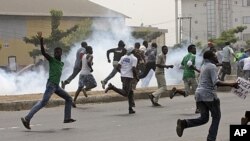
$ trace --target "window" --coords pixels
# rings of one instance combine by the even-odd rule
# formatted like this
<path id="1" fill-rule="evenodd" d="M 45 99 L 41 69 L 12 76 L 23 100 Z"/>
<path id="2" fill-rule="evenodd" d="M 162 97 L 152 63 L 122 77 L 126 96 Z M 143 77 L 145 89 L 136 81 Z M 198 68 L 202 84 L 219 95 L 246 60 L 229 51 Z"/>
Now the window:
<path id="1" fill-rule="evenodd" d="M 4 48 L 8 48 L 9 46 L 9 45 L 6 41 L 3 45 Z"/>
<path id="2" fill-rule="evenodd" d="M 244 6 L 250 6 L 250 0 L 242 0 L 243 7 Z"/>
<path id="3" fill-rule="evenodd" d="M 250 40 L 250 33 L 247 33 L 243 34 L 243 40 L 245 41 Z"/>
<path id="4" fill-rule="evenodd" d="M 9 56 L 8 59 L 9 69 L 12 71 L 16 71 L 17 70 L 16 61 L 16 56 Z"/>
<path id="5" fill-rule="evenodd" d="M 197 7 L 197 4 L 194 4 L 194 7 Z"/>
<path id="6" fill-rule="evenodd" d="M 235 18 L 235 22 L 238 22 L 238 18 Z"/>
<path id="7" fill-rule="evenodd" d="M 243 24 L 250 24 L 250 16 L 244 16 L 243 19 Z"/>
<path id="8" fill-rule="evenodd" d="M 198 21 L 197 20 L 193 23 L 198 24 Z"/>
<path id="9" fill-rule="evenodd" d="M 233 1 L 235 2 L 233 3 L 237 5 L 239 3 L 237 1 Z"/>
<path id="10" fill-rule="evenodd" d="M 198 36 L 195 36 L 195 39 L 198 40 Z"/>

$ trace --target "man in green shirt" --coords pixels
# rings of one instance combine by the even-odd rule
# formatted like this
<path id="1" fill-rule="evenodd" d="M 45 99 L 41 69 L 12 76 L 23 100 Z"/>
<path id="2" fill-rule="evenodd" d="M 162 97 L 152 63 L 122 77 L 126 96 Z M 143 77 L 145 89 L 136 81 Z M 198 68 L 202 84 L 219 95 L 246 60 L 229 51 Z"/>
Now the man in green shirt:
<path id="1" fill-rule="evenodd" d="M 56 47 L 54 50 L 54 57 L 52 57 L 48 54 L 46 53 L 44 48 L 43 41 L 42 32 L 38 32 L 38 37 L 40 40 L 41 52 L 44 57 L 49 61 L 49 77 L 47 83 L 45 92 L 41 101 L 37 102 L 26 116 L 21 118 L 21 120 L 26 129 L 30 129 L 30 121 L 35 114 L 36 113 L 47 104 L 49 100 L 53 93 L 57 93 L 56 94 L 64 99 L 65 99 L 65 104 L 64 123 L 69 123 L 77 121 L 71 118 L 71 111 L 72 99 L 70 95 L 59 86 L 60 78 L 62 73 L 62 69 L 64 64 L 65 63 L 61 62 L 62 49 L 60 47 Z"/>
<path id="2" fill-rule="evenodd" d="M 185 97 L 191 94 L 192 93 L 194 94 L 197 87 L 197 82 L 195 76 L 195 71 L 200 72 L 195 66 L 195 59 L 196 49 L 195 45 L 189 45 L 188 48 L 188 53 L 183 59 L 181 63 L 181 65 L 184 70 L 183 75 L 183 79 L 185 87 L 185 91 L 181 90 L 178 90 L 174 87 L 172 90 L 172 94 L 170 96 L 171 100 L 177 93 L 183 95 Z M 195 113 L 199 113 L 199 110 L 196 105 L 196 109 Z"/>

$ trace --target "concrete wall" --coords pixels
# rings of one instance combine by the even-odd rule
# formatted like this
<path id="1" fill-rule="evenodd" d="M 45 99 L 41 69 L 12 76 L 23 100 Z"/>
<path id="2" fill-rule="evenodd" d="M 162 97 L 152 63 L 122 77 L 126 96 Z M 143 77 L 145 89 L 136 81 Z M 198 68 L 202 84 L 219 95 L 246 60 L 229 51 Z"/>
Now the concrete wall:
<path id="1" fill-rule="evenodd" d="M 185 17 L 192 17 L 192 41 L 194 42 L 198 41 L 202 41 L 202 43 L 206 43 L 207 41 L 207 1 L 209 0 L 182 0 L 181 3 L 182 15 L 180 16 Z M 247 40 L 250 40 L 250 23 L 248 24 L 244 24 L 243 21 L 243 17 L 246 16 L 250 16 L 250 5 L 247 6 L 246 3 L 247 0 L 228 0 L 232 3 L 228 4 L 231 6 L 231 10 L 228 11 L 228 13 L 230 18 L 228 21 L 231 29 L 232 28 L 238 26 L 249 26 L 248 29 L 243 32 L 243 34 L 248 35 L 249 39 Z M 216 29 L 217 31 L 216 35 L 219 36 L 221 31 L 222 31 L 221 26 L 221 10 L 222 0 L 215 0 L 216 6 Z M 187 20 L 183 20 L 183 39 L 189 39 L 189 21 Z"/>

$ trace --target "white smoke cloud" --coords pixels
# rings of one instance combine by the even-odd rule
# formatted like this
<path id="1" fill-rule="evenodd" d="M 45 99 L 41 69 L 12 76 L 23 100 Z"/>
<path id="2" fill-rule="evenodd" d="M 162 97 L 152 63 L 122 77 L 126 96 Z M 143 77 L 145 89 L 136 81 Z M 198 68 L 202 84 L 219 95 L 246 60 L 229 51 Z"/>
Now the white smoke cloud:
<path id="1" fill-rule="evenodd" d="M 112 25 L 112 28 L 105 30 L 99 30 L 104 29 L 108 26 L 97 20 L 94 23 L 92 27 L 94 32 L 91 37 L 85 41 L 93 48 L 94 63 L 93 67 L 94 71 L 93 74 L 97 82 L 98 87 L 93 90 L 102 90 L 100 81 L 106 78 L 113 69 L 112 63 L 108 63 L 106 55 L 106 52 L 108 49 L 117 47 L 119 40 L 124 40 L 126 47 L 130 46 L 134 46 L 134 42 L 138 42 L 142 43 L 142 40 L 138 40 L 134 39 L 131 35 L 131 29 L 118 20 L 110 20 L 108 24 Z M 48 77 L 48 73 L 41 67 L 34 71 L 27 71 L 22 73 L 18 75 L 14 73 L 7 73 L 0 69 L 0 78 L 1 82 L 0 89 L 0 95 L 14 95 L 39 93 L 43 93 L 45 90 Z M 182 82 L 182 71 L 177 68 L 180 63 L 182 59 L 187 53 L 186 47 L 181 49 L 177 49 L 173 50 L 169 49 L 169 52 L 167 56 L 167 64 L 171 64 L 175 65 L 175 68 L 166 70 L 166 75 L 167 85 L 178 84 Z M 76 43 L 72 48 L 67 56 L 62 60 L 65 64 L 61 80 L 64 80 L 72 73 L 74 65 L 75 59 L 75 55 L 78 48 L 80 48 L 80 43 Z M 66 91 L 76 91 L 78 85 L 78 81 L 79 77 L 78 76 L 68 85 L 66 85 Z M 120 74 L 118 72 L 115 77 L 110 80 L 111 83 L 121 88 Z M 149 85 L 150 86 L 157 86 L 156 80 L 153 74 L 153 77 Z M 140 87 L 141 85 L 140 81 L 137 86 Z"/>

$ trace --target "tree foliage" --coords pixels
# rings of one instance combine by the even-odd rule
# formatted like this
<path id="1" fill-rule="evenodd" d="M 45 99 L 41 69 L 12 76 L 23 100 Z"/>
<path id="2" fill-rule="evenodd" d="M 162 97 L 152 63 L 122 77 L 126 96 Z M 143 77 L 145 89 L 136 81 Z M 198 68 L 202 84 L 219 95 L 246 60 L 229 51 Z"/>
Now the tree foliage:
<path id="1" fill-rule="evenodd" d="M 137 39 L 141 38 L 141 39 L 149 41 L 149 42 L 152 41 L 152 40 L 157 38 L 161 36 L 163 33 L 159 31 L 154 31 L 145 30 L 141 31 L 134 31 L 132 32 L 132 36 Z"/>
<path id="2" fill-rule="evenodd" d="M 71 46 L 71 45 L 75 43 L 80 42 L 87 39 L 92 33 L 92 31 L 91 26 L 93 21 L 89 18 L 85 19 L 79 23 L 79 28 L 74 32 L 68 36 L 64 39 L 65 43 Z"/>
<path id="3" fill-rule="evenodd" d="M 79 25 L 75 25 L 65 31 L 60 30 L 59 28 L 61 19 L 62 19 L 63 13 L 62 11 L 52 10 L 50 11 L 51 17 L 51 33 L 49 37 L 44 37 L 44 43 L 46 46 L 46 51 L 50 54 L 52 54 L 55 47 L 61 47 L 64 52 L 68 52 L 70 49 L 70 45 L 71 47 L 74 42 L 72 41 L 75 41 L 80 40 L 73 36 L 69 36 L 71 35 L 75 33 L 75 34 L 80 34 L 80 33 L 85 35 L 82 30 L 80 27 L 80 31 L 76 32 L 79 28 Z M 33 44 L 36 46 L 40 45 L 39 44 L 39 40 L 36 35 L 31 37 L 24 37 L 23 39 L 26 43 Z M 35 59 L 36 57 L 40 55 L 40 51 L 37 50 L 39 49 L 34 49 L 33 51 L 29 52 L 29 55 Z M 65 41 L 64 40 L 65 38 L 69 40 Z M 79 39 L 82 36 L 78 36 Z M 90 22 L 88 25 L 91 24 Z M 74 39 L 74 40 L 71 39 L 75 38 Z"/>
<path id="4" fill-rule="evenodd" d="M 248 27 L 244 26 L 238 26 L 238 27 L 224 31 L 222 32 L 218 38 L 210 39 L 210 41 L 214 43 L 216 46 L 220 46 L 219 47 L 224 45 L 226 41 L 227 42 L 234 43 L 238 41 L 240 39 L 238 38 L 237 38 L 235 34 L 240 33 L 241 33 Z"/>

